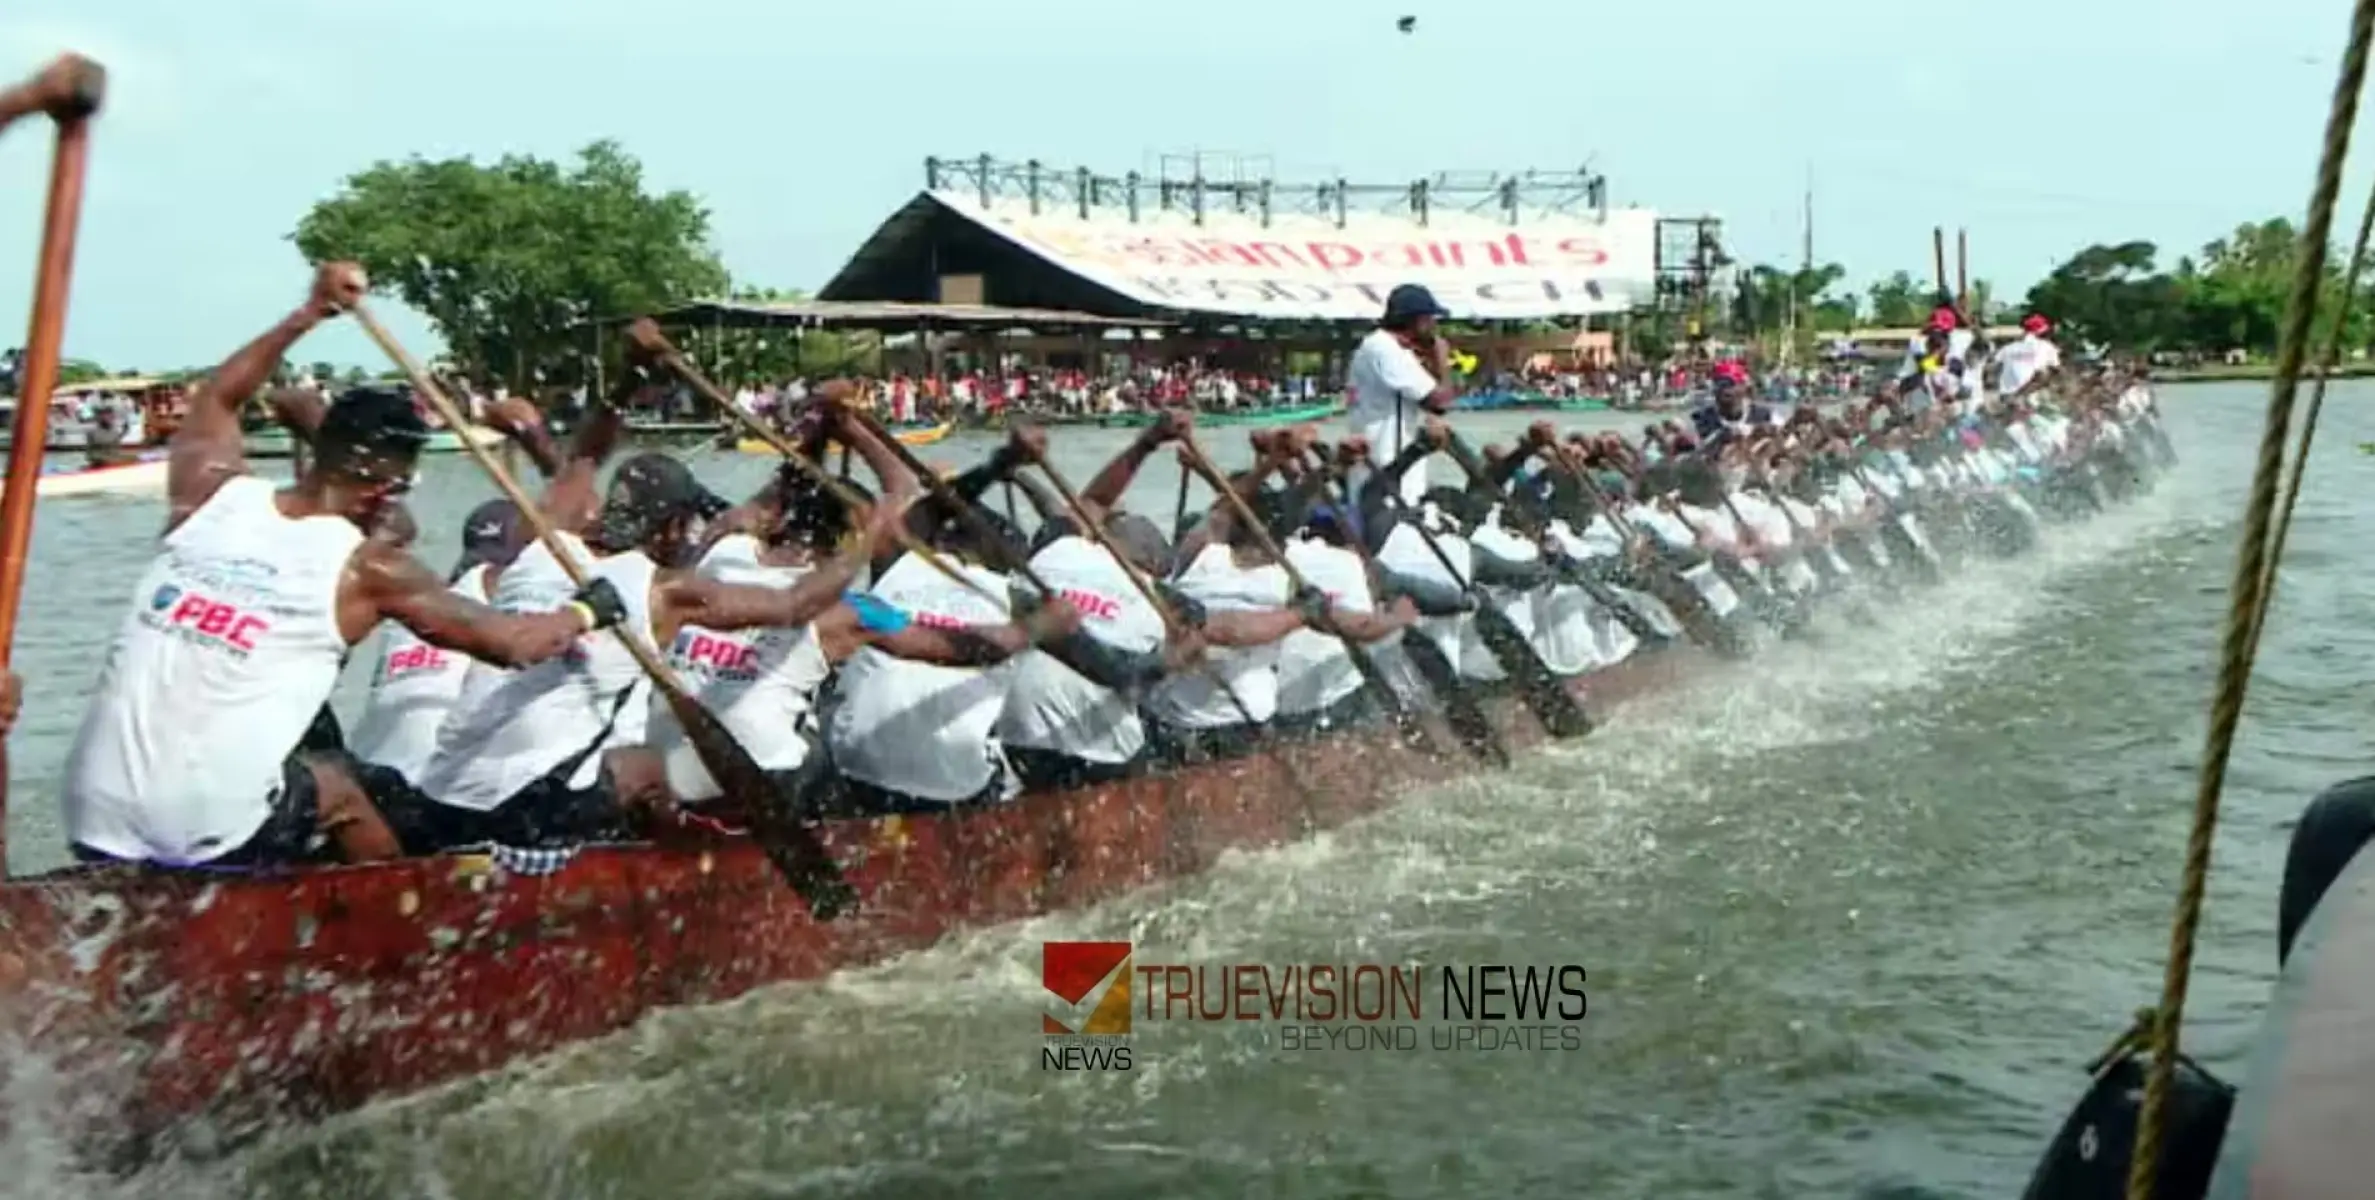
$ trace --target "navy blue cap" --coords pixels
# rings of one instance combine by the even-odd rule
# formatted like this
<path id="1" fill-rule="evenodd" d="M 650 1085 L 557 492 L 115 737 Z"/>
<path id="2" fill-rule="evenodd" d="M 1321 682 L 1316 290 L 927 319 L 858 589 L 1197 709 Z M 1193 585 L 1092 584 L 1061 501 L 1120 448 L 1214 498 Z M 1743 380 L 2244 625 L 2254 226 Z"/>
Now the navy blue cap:
<path id="1" fill-rule="evenodd" d="M 1420 284 L 1402 284 L 1392 289 L 1387 297 L 1383 322 L 1390 324 L 1406 321 L 1425 316 L 1447 319 L 1452 315 L 1438 302 L 1429 289 Z"/>

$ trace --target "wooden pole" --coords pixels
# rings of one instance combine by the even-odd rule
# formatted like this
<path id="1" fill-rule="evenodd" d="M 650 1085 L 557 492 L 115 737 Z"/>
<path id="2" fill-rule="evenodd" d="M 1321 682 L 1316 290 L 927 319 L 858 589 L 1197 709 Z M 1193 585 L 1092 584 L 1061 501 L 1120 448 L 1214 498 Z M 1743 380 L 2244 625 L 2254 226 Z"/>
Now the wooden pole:
<path id="1" fill-rule="evenodd" d="M 1973 320 L 1970 308 L 1967 231 L 1958 227 L 1956 242 L 1956 304 L 1966 321 Z"/>
<path id="2" fill-rule="evenodd" d="M 51 396 L 57 382 L 89 145 L 89 120 L 99 109 L 105 89 L 105 71 L 96 64 L 83 62 L 70 97 L 50 112 L 57 127 L 28 335 L 22 359 L 18 405 L 4 493 L 0 493 L 0 674 L 8 670 L 28 561 L 35 502 L 44 453 Z M 5 877 L 7 754 L 0 743 L 0 877 Z"/>

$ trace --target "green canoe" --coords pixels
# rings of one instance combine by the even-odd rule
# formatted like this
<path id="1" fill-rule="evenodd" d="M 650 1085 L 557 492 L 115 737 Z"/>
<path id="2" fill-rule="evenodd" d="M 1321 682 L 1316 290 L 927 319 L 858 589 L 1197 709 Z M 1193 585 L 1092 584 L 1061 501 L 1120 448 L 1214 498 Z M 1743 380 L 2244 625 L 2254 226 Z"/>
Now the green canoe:
<path id="1" fill-rule="evenodd" d="M 1303 423 L 1326 420 L 1340 414 L 1344 408 L 1339 400 L 1331 399 L 1321 403 L 1298 406 L 1283 406 L 1202 413 L 1197 414 L 1196 425 L 1205 428 L 1235 426 L 1264 426 Z M 1149 412 L 1128 412 L 1095 418 L 1095 423 L 1104 427 L 1126 428 L 1152 425 L 1157 415 Z"/>

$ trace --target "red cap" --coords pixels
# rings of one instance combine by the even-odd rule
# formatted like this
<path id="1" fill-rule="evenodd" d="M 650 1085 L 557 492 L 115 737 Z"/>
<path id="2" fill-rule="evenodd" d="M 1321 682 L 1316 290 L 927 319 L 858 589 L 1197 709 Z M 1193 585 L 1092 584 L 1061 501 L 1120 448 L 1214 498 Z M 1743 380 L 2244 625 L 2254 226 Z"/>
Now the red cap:
<path id="1" fill-rule="evenodd" d="M 2052 328 L 2048 319 L 2038 314 L 2031 314 L 2023 319 L 2022 328 L 2028 333 L 2042 335 L 2048 332 Z"/>
<path id="2" fill-rule="evenodd" d="M 1949 307 L 1940 307 L 1933 310 L 1927 327 L 1932 330 L 1949 331 L 1957 327 L 1958 319 L 1955 310 Z"/>

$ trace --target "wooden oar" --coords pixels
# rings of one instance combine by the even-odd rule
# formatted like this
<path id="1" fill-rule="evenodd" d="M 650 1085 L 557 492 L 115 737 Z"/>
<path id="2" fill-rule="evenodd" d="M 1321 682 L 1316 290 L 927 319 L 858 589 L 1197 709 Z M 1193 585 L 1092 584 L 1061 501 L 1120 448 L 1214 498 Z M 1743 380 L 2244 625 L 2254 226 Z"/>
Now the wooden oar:
<path id="1" fill-rule="evenodd" d="M 1400 640 L 1405 657 L 1422 680 L 1443 702 L 1445 721 L 1460 744 L 1479 760 L 1505 766 L 1510 760 L 1498 734 L 1467 682 L 1460 678 L 1457 668 L 1423 629 L 1406 630 Z M 1358 502 L 1344 470 L 1332 463 L 1321 464 L 1337 485 L 1338 502 L 1350 522 L 1360 521 Z M 1365 576 L 1374 579 L 1382 575 L 1358 528 L 1353 528 L 1346 544 L 1360 560 Z M 1413 714 L 1403 714 L 1408 726 L 1428 737 L 1431 746 L 1437 744 L 1433 732 Z M 1389 686 L 1382 694 L 1399 698 Z"/>
<path id="2" fill-rule="evenodd" d="M 1160 595 L 1156 588 L 1113 542 L 1101 519 L 1084 503 L 1065 477 L 1043 458 L 1037 464 L 1089 538 L 1114 559 L 1133 586 L 1149 604 L 1167 629 L 1175 633 L 1184 627 L 1177 613 Z M 1317 827 L 1317 806 L 1314 791 L 1279 745 L 1270 742 L 1264 751 L 1276 761 L 1304 802 L 1304 815 L 1307 828 Z M 1249 729 L 1262 724 L 1244 700 L 1210 662 L 1200 662 L 1197 668 L 1225 697 Z M 1045 594 L 1050 594 L 1043 583 L 1035 583 Z"/>
<path id="3" fill-rule="evenodd" d="M 829 921 L 854 909 L 859 897 L 812 829 L 800 820 L 797 797 L 785 794 L 722 724 L 691 697 L 641 633 L 622 626 L 612 630 L 670 707 L 701 762 L 726 795 L 746 798 L 752 813 L 751 834 L 818 921 Z M 590 579 L 532 498 L 526 494 L 487 448 L 465 435 L 462 446 L 506 498 L 514 504 L 539 541 L 577 587 L 585 587 Z M 451 428 L 464 427 L 458 408 L 362 304 L 352 311 L 364 331 L 407 374 L 416 390 Z"/>
<path id="4" fill-rule="evenodd" d="M 1563 739 L 1589 733 L 1593 724 L 1556 672 L 1551 671 L 1529 639 L 1491 601 L 1491 597 L 1455 565 L 1436 538 L 1394 489 L 1384 489 L 1388 503 L 1403 504 L 1405 520 L 1460 590 L 1470 593 L 1476 601 L 1475 629 L 1505 674 L 1517 685 L 1520 698 L 1552 737 Z M 1473 454 L 1455 437 L 1445 445 L 1456 463 L 1475 481 L 1487 478 Z"/>
<path id="5" fill-rule="evenodd" d="M 1621 561 L 1636 575 L 1644 591 L 1666 607 L 1696 641 L 1711 649 L 1723 649 L 1735 641 L 1724 632 L 1721 616 L 1715 613 L 1704 596 L 1668 563 L 1661 559 L 1654 566 L 1636 565 L 1628 561 L 1634 547 L 1648 542 L 1633 523 L 1602 496 L 1596 483 L 1568 465 L 1555 446 L 1544 457 L 1546 468 L 1564 475 L 1577 490 L 1578 496 L 1588 514 L 1605 517 L 1625 548 Z"/>
<path id="6" fill-rule="evenodd" d="M 1535 509 L 1547 511 L 1538 497 L 1523 496 L 1513 488 L 1503 489 L 1495 485 L 1465 444 L 1455 439 L 1454 457 L 1473 480 L 1494 491 L 1510 515 L 1520 523 L 1524 535 L 1539 544 L 1549 540 L 1548 520 L 1536 514 Z M 1569 570 L 1560 570 L 1556 564 L 1546 562 L 1558 580 L 1578 587 L 1636 637 L 1648 639 L 1659 635 L 1649 621 L 1605 584 L 1588 574 L 1580 562 Z"/>
<path id="7" fill-rule="evenodd" d="M 0 675 L 8 671 L 26 571 L 51 398 L 57 380 L 89 146 L 89 123 L 103 102 L 106 80 L 104 69 L 86 60 L 75 60 L 72 92 L 49 108 L 56 132 L 28 336 L 20 363 L 19 395 L 4 497 L 0 495 Z M 6 878 L 6 810 L 8 766 L 5 742 L 0 744 L 0 879 Z"/>
<path id="8" fill-rule="evenodd" d="M 1229 480 L 1216 468 L 1191 436 L 1179 443 L 1183 461 L 1220 495 L 1236 520 L 1245 525 L 1262 550 L 1278 564 L 1297 593 L 1309 588 L 1309 582 L 1292 564 L 1274 538 Z M 1504 766 L 1510 759 L 1474 696 L 1456 678 L 1456 668 L 1447 681 L 1434 680 L 1449 723 L 1464 745 L 1479 758 Z M 1337 635 L 1373 696 L 1386 711 L 1395 711 L 1399 700 L 1391 685 L 1352 639 Z M 1404 635 L 1407 644 L 1426 636 L 1415 628 Z"/>
<path id="9" fill-rule="evenodd" d="M 769 446 L 847 508 L 854 520 L 867 506 L 865 499 L 791 444 L 783 434 L 739 407 L 678 350 L 649 318 L 640 318 L 628 326 L 627 338 L 652 354 L 734 423 Z M 903 550 L 913 554 L 955 584 L 985 599 L 1004 604 L 1006 597 L 997 596 L 938 553 L 902 530 L 897 536 Z M 886 437 L 893 450 L 914 465 L 904 446 Z M 937 481 L 936 473 L 921 469 L 917 473 L 927 481 Z"/>

